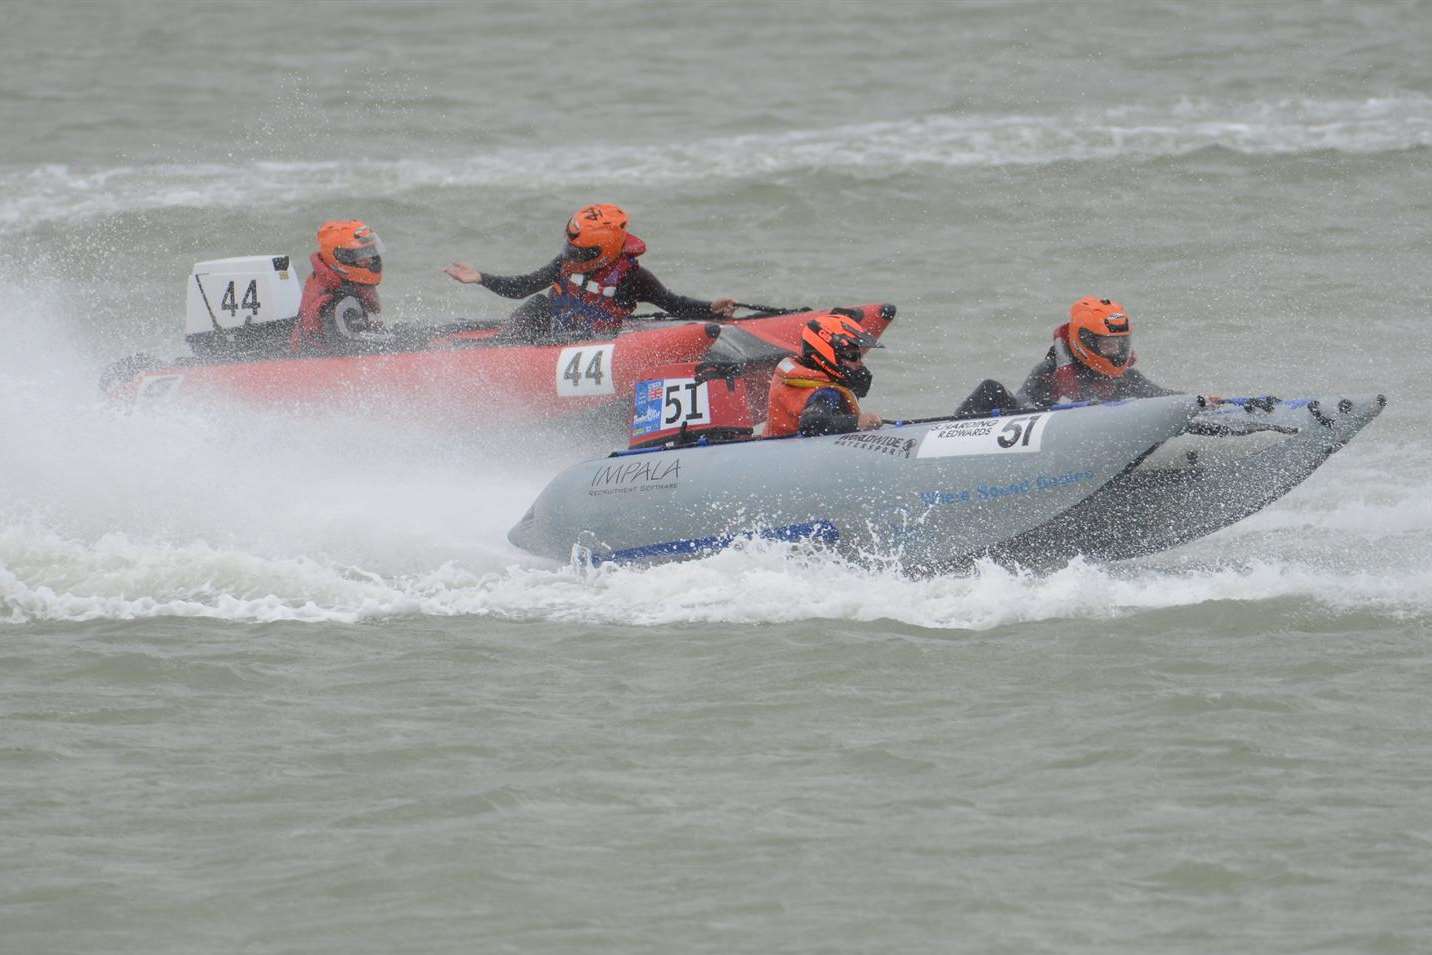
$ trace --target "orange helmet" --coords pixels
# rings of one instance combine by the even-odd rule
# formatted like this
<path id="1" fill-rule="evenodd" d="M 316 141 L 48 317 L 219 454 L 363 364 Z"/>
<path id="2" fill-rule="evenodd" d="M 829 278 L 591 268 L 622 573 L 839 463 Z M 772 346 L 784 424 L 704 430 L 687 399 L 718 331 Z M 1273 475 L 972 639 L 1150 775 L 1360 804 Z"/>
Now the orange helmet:
<path id="1" fill-rule="evenodd" d="M 614 263 L 628 245 L 628 216 L 620 207 L 610 204 L 596 204 L 583 207 L 570 218 L 566 228 L 566 242 L 562 258 L 582 270 L 592 270 Z"/>
<path id="2" fill-rule="evenodd" d="M 1132 361 L 1131 343 L 1132 337 L 1131 322 L 1120 303 L 1087 295 L 1071 305 L 1068 342 L 1070 349 L 1075 358 L 1090 369 L 1110 378 L 1121 378 Z"/>
<path id="3" fill-rule="evenodd" d="M 350 282 L 367 285 L 378 285 L 381 281 L 383 245 L 376 233 L 360 220 L 335 220 L 326 222 L 318 229 L 319 257 L 331 268 Z"/>
<path id="4" fill-rule="evenodd" d="M 824 372 L 847 386 L 862 380 L 868 390 L 868 371 L 863 374 L 862 355 L 864 349 L 883 346 L 854 319 L 832 313 L 825 313 L 806 322 L 802 332 L 801 363 Z"/>

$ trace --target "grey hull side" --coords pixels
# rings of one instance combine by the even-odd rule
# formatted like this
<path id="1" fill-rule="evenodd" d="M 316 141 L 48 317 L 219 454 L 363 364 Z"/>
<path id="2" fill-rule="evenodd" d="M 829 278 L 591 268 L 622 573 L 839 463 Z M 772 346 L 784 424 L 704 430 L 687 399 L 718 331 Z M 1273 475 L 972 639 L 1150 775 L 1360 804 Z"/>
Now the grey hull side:
<path id="1" fill-rule="evenodd" d="M 565 561 L 580 546 L 597 559 L 660 561 L 715 549 L 742 535 L 821 538 L 847 557 L 865 560 L 897 560 L 908 573 L 934 573 L 1040 527 L 1115 480 L 1165 442 L 1184 431 L 1199 405 L 1193 396 L 1171 397 L 974 421 L 895 426 L 850 435 L 757 441 L 614 456 L 574 465 L 552 481 L 509 535 L 512 544 L 539 555 Z"/>
<path id="2" fill-rule="evenodd" d="M 1301 483 L 1379 414 L 1386 403 L 1382 395 L 1287 400 L 1268 408 L 1255 404 L 1226 404 L 1199 414 L 1195 421 L 1234 432 L 1230 437 L 1183 435 L 1165 444 L 1158 452 L 1071 509 L 1062 519 L 1006 541 L 991 552 L 996 559 L 1036 568 L 1062 565 L 1077 555 L 1101 561 L 1128 559 L 1165 550 L 1216 532 L 1264 508 Z M 1272 430 L 1256 430 L 1239 436 L 1238 431 L 1272 428 L 1297 430 L 1291 435 Z"/>

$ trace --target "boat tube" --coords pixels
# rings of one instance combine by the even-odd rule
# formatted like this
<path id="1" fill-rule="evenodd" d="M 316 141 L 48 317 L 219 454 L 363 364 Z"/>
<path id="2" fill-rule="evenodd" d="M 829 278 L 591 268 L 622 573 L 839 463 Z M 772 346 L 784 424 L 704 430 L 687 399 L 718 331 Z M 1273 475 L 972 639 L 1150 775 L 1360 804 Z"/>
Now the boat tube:
<path id="1" fill-rule="evenodd" d="M 623 452 L 570 467 L 551 482 L 508 536 L 514 546 L 557 560 L 653 562 L 707 554 L 743 538 L 810 539 L 858 562 L 888 562 L 915 576 L 953 571 L 982 556 L 1033 567 L 1055 565 L 1079 554 L 1112 561 L 1170 548 L 1238 521 L 1286 493 L 1379 414 L 1382 398 L 1236 400 L 1211 408 L 1195 396 L 1170 396 L 988 418 L 899 424 L 838 436 L 774 439 Z"/>
<path id="2" fill-rule="evenodd" d="M 194 356 L 165 362 L 139 354 L 112 365 L 102 377 L 101 390 L 112 399 L 136 403 L 226 400 L 291 407 L 321 406 L 391 408 L 406 416 L 448 412 L 464 423 L 543 419 L 629 408 L 634 385 L 658 367 L 715 360 L 746 378 L 753 403 L 763 402 L 773 367 L 786 355 L 798 350 L 802 326 L 816 311 L 758 315 L 720 323 L 707 322 L 631 320 L 616 337 L 533 345 L 504 337 L 505 322 L 461 322 L 443 326 L 395 326 L 392 341 L 357 343 L 350 353 L 301 357 L 289 353 L 289 339 L 301 296 L 301 284 L 288 256 L 272 255 L 218 260 L 196 264 L 189 279 L 185 329 Z M 896 315 L 893 305 L 869 304 L 845 309 L 878 337 Z"/>
<path id="3" fill-rule="evenodd" d="M 1033 567 L 1060 566 L 1076 555 L 1102 561 L 1128 559 L 1162 551 L 1199 538 L 1233 524 L 1271 504 L 1298 485 L 1382 412 L 1387 399 L 1379 395 L 1280 400 L 1272 397 L 1228 399 L 1200 413 L 1184 433 L 1080 503 L 1061 520 L 1009 540 L 991 551 L 997 559 Z"/>

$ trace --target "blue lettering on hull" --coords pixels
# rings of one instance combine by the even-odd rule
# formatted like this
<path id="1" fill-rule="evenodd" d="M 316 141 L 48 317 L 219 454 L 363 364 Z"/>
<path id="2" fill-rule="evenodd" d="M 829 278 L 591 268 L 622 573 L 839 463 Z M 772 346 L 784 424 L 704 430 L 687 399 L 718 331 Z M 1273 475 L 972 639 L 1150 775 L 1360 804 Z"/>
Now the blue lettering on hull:
<path id="1" fill-rule="evenodd" d="M 972 488 L 956 489 L 941 489 L 919 492 L 920 501 L 928 506 L 966 505 L 971 503 L 992 501 L 1042 491 L 1049 491 L 1094 480 L 1094 471 L 1082 470 L 1053 475 L 1039 475 L 1032 481 L 1013 482 L 1006 485 L 978 485 Z"/>

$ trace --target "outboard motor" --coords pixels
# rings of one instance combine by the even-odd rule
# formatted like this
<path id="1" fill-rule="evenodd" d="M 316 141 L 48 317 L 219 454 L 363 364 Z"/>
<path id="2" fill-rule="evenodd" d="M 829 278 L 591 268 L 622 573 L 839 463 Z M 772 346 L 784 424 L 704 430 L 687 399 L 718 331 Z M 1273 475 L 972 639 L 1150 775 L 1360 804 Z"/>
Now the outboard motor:
<path id="1" fill-rule="evenodd" d="M 290 335 L 298 314 L 302 295 L 302 285 L 287 255 L 238 257 L 197 263 L 193 268 L 188 285 L 185 327 L 187 341 L 196 356 L 207 359 L 242 358 L 286 352 Z"/>
<path id="2" fill-rule="evenodd" d="M 688 363 L 659 367 L 650 379 L 638 382 L 635 388 L 634 414 L 629 443 L 630 448 L 676 447 L 689 444 L 728 442 L 750 438 L 753 433 L 753 423 L 747 400 L 746 386 L 737 365 L 710 362 Z"/>

